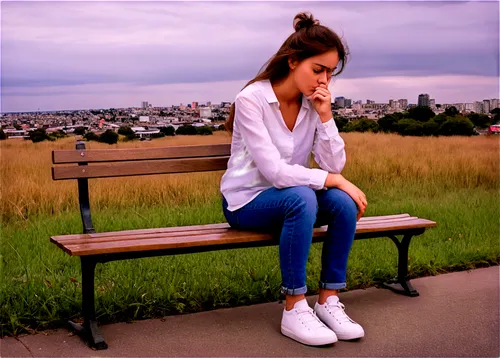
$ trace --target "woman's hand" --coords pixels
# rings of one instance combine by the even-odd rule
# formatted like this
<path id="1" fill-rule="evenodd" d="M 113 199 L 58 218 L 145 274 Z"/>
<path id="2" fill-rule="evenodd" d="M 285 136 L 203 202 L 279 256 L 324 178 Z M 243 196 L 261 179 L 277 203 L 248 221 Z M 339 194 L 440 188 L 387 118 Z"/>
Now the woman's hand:
<path id="1" fill-rule="evenodd" d="M 340 174 L 335 174 L 329 173 L 326 180 L 325 185 L 328 188 L 335 187 L 345 192 L 353 199 L 357 206 L 358 210 L 357 221 L 363 216 L 365 211 L 368 204 L 367 202 L 366 195 L 357 187 L 346 179 Z"/>
<path id="2" fill-rule="evenodd" d="M 312 96 L 310 97 L 313 107 L 319 115 L 322 122 L 326 122 L 332 118 L 331 103 L 331 96 L 330 92 L 325 84 L 320 84 L 316 89 Z"/>

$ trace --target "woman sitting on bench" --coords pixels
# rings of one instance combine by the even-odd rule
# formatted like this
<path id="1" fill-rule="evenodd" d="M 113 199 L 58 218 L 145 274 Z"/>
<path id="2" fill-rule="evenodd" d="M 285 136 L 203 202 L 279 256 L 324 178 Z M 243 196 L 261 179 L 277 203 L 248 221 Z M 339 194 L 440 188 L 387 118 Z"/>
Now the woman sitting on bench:
<path id="1" fill-rule="evenodd" d="M 236 97 L 226 124 L 227 129 L 232 133 L 231 157 L 221 183 L 224 215 L 232 228 L 276 233 L 280 238 L 279 250 L 283 292 L 287 297 L 281 323 L 281 333 L 306 345 L 325 345 L 341 340 L 357 339 L 364 336 L 363 328 L 347 316 L 338 297 L 338 291 L 346 286 L 346 270 L 348 257 L 355 235 L 356 223 L 364 213 L 368 202 L 364 193 L 340 174 L 345 164 L 346 158 L 343 141 L 332 118 L 331 97 L 328 86 L 332 77 L 341 73 L 346 63 L 347 50 L 337 34 L 314 19 L 311 14 L 301 13 L 294 17 L 295 32 L 289 36 L 261 73 L 248 83 Z M 319 225 L 328 225 L 328 235 L 323 244 L 319 299 L 312 310 L 306 300 L 306 264 L 312 240 L 313 228 Z M 311 151 L 320 168 L 309 168 Z"/>

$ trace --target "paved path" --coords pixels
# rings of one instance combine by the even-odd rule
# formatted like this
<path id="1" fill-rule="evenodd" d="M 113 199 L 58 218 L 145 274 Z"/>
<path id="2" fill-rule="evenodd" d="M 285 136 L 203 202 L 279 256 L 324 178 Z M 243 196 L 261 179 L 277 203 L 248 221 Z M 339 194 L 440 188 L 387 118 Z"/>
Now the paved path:
<path id="1" fill-rule="evenodd" d="M 106 325 L 101 328 L 109 348 L 101 351 L 90 350 L 77 336 L 70 336 L 64 329 L 16 338 L 8 337 L 1 340 L 1 357 L 113 357 L 162 356 L 191 357 L 196 356 L 257 357 L 312 357 L 331 356 L 353 357 L 357 356 L 440 357 L 499 357 L 499 266 L 411 280 L 421 296 L 413 298 L 398 295 L 388 290 L 373 288 L 342 293 L 341 300 L 346 304 L 347 314 L 364 326 L 366 336 L 357 342 L 338 342 L 333 345 L 322 347 L 305 346 L 281 335 L 280 322 L 283 306 L 275 302 L 263 304 L 169 317 L 158 319 Z M 307 298 L 312 306 L 316 296 Z"/>

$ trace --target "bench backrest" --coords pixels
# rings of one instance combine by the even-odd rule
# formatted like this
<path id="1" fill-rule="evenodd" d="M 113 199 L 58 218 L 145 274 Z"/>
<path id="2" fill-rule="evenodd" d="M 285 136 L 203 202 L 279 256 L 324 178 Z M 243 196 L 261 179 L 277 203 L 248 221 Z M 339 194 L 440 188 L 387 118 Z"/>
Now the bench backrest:
<path id="1" fill-rule="evenodd" d="M 78 166 L 70 165 L 56 166 L 52 167 L 52 176 L 53 180 L 83 179 L 128 176 L 194 172 L 226 170 L 230 152 L 230 144 L 179 146 L 156 148 L 111 149 L 86 150 L 84 142 L 78 142 L 76 150 L 53 150 L 52 155 L 53 164 L 78 164 Z"/>
<path id="2" fill-rule="evenodd" d="M 76 179 L 78 183 L 79 204 L 84 234 L 95 233 L 91 217 L 88 179 L 160 174 L 197 172 L 223 170 L 227 169 L 227 164 L 230 154 L 230 144 L 199 145 L 157 148 L 86 150 L 84 142 L 78 142 L 75 150 L 52 150 L 52 160 L 54 164 L 73 164 L 71 165 L 61 165 L 52 167 L 52 180 L 61 180 Z"/>

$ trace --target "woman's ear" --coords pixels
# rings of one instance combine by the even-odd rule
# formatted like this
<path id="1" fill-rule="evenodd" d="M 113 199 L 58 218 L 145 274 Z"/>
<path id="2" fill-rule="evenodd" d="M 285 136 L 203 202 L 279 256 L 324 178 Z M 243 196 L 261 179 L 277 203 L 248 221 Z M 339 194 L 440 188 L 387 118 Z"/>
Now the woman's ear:
<path id="1" fill-rule="evenodd" d="M 292 59 L 293 58 L 289 58 L 288 61 L 289 67 L 292 71 L 293 70 L 297 67 L 298 63 L 297 61 Z"/>

